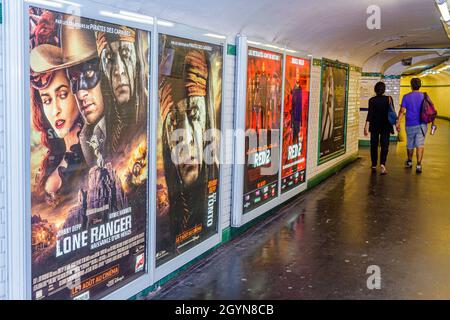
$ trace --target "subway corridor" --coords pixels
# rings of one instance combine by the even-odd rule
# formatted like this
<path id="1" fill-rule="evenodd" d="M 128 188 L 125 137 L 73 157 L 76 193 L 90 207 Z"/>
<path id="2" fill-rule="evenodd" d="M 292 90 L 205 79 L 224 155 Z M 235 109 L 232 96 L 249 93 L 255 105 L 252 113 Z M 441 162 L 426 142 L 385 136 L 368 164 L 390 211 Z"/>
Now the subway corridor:
<path id="1" fill-rule="evenodd" d="M 450 122 L 439 120 L 437 135 L 427 138 L 423 175 L 416 175 L 415 171 L 403 167 L 405 159 L 405 144 L 391 144 L 388 166 L 389 174 L 385 176 L 370 173 L 369 147 L 360 149 L 360 159 L 312 190 L 299 196 L 276 212 L 270 217 L 219 249 L 205 259 L 177 276 L 158 291 L 145 298 L 150 299 L 320 299 L 450 299 L 450 216 L 447 204 L 450 197 L 450 191 L 447 178 L 450 174 Z M 372 265 L 379 266 L 381 271 L 381 290 L 371 290 L 367 288 L 367 268 Z"/>

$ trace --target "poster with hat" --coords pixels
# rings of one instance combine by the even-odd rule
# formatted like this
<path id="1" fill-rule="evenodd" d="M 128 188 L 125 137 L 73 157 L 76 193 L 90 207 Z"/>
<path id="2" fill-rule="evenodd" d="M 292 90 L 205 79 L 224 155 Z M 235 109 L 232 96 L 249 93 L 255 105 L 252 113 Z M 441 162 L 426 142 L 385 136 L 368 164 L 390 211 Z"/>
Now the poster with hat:
<path id="1" fill-rule="evenodd" d="M 222 97 L 223 46 L 167 35 L 159 34 L 159 113 L 157 159 L 157 208 L 156 231 L 156 263 L 158 267 L 216 234 L 218 229 L 219 179 L 219 152 Z"/>
<path id="2" fill-rule="evenodd" d="M 147 248 L 148 194 L 147 123 L 149 87 L 149 32 L 124 26 L 29 6 L 29 36 L 31 128 L 31 178 L 32 294 L 32 299 L 100 299 L 145 273 L 145 255 Z"/>

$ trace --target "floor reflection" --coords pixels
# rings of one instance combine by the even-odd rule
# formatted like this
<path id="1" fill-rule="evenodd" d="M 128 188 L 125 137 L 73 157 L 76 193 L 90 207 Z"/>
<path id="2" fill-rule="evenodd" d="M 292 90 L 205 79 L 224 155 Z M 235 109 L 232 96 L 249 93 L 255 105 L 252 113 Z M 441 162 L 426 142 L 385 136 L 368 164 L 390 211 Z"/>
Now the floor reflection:
<path id="1" fill-rule="evenodd" d="M 272 220 L 254 227 L 243 236 L 221 248 L 197 268 L 179 276 L 153 298 L 160 299 L 392 299 L 450 299 L 450 216 L 448 212 L 450 193 L 448 186 L 450 149 L 450 126 L 448 122 L 439 122 L 439 134 L 428 139 L 423 175 L 418 176 L 412 171 L 403 168 L 404 156 L 404 146 L 391 145 L 388 163 L 389 175 L 384 177 L 370 173 L 369 153 L 367 149 L 361 150 L 362 159 L 280 210 Z M 367 268 L 370 264 L 380 266 L 382 273 L 382 289 L 373 291 L 366 288 Z"/>

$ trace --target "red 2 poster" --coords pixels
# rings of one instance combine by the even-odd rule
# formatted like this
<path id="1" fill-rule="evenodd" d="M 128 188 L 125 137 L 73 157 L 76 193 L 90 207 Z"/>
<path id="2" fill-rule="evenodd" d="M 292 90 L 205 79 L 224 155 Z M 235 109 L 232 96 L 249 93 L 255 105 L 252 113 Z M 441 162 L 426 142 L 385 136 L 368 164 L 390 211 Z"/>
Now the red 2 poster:
<path id="1" fill-rule="evenodd" d="M 284 115 L 283 138 L 282 165 L 282 179 L 281 184 L 283 193 L 288 191 L 305 182 L 306 178 L 306 165 L 307 143 L 309 93 L 310 83 L 310 61 L 292 56 L 286 56 L 285 86 L 284 95 Z"/>
<path id="2" fill-rule="evenodd" d="M 281 113 L 282 63 L 283 56 L 278 53 L 249 47 L 248 52 L 246 126 L 247 133 L 246 142 L 246 163 L 244 174 L 244 214 L 278 196 L 278 182 L 279 136 Z"/>

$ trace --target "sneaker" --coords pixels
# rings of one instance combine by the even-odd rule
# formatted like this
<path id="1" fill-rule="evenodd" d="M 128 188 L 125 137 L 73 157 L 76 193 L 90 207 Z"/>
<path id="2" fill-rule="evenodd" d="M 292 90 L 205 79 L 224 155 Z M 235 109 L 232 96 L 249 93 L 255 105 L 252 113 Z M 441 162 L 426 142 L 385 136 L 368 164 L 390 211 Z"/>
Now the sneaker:
<path id="1" fill-rule="evenodd" d="M 372 173 L 373 173 L 377 172 L 377 167 L 376 166 L 372 166 L 371 169 Z"/>
<path id="2" fill-rule="evenodd" d="M 383 165 L 379 168 L 381 168 L 380 175 L 387 175 L 387 171 L 385 166 Z"/>
<path id="3" fill-rule="evenodd" d="M 421 165 L 417 165 L 416 168 L 416 173 L 421 174 L 422 172 L 422 166 Z"/>
<path id="4" fill-rule="evenodd" d="M 412 160 L 407 160 L 405 163 L 405 168 L 412 168 L 413 167 L 413 163 Z"/>

